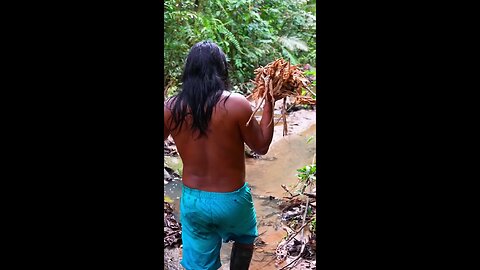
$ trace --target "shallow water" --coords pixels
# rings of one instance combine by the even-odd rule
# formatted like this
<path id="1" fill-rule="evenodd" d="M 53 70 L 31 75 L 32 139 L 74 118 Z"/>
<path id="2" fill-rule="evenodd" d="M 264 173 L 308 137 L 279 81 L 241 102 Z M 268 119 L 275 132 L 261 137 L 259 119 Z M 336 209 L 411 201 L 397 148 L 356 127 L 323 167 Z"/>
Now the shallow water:
<path id="1" fill-rule="evenodd" d="M 312 163 L 316 151 L 315 138 L 307 143 L 309 136 L 315 133 L 315 125 L 303 134 L 297 135 L 289 135 L 278 140 L 271 148 L 267 154 L 260 159 L 247 159 L 246 164 L 246 174 L 247 180 L 256 192 L 258 194 L 268 195 L 280 197 L 285 195 L 285 191 L 282 189 L 281 184 L 289 185 L 295 184 L 297 180 L 296 176 L 297 170 L 308 164 Z"/>

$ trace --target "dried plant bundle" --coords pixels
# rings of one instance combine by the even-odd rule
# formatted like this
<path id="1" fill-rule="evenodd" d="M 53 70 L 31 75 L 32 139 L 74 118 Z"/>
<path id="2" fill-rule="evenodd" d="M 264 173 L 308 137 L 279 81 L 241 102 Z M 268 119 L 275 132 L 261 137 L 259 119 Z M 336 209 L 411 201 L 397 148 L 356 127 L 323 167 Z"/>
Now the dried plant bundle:
<path id="1" fill-rule="evenodd" d="M 267 100 L 267 95 L 269 95 L 273 107 L 275 100 L 272 98 L 275 96 L 280 98 L 284 98 L 284 107 L 282 111 L 284 122 L 284 135 L 286 135 L 286 97 L 295 97 L 295 104 L 301 104 L 316 105 L 316 100 L 308 96 L 302 96 L 302 89 L 306 89 L 310 82 L 303 74 L 303 72 L 295 65 L 290 65 L 290 63 L 281 58 L 270 63 L 264 67 L 257 68 L 254 72 L 255 76 L 254 84 L 255 86 L 251 96 L 256 101 L 256 107 L 246 125 L 248 125 L 265 100 Z M 273 116 L 270 123 L 270 125 L 273 121 Z"/>

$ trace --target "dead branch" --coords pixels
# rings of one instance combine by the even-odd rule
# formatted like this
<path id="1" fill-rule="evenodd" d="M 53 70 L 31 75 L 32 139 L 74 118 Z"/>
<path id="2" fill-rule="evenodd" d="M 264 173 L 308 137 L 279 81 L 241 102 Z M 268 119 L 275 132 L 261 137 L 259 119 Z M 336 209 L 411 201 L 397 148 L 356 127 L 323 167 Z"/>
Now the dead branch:
<path id="1" fill-rule="evenodd" d="M 284 184 L 281 184 L 281 187 L 293 197 L 296 196 L 292 194 L 287 188 Z"/>

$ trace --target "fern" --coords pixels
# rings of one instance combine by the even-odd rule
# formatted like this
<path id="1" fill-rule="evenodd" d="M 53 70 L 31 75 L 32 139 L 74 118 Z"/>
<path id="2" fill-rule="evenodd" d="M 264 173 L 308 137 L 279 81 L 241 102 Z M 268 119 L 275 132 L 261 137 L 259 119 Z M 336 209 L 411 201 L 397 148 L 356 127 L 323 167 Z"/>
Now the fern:
<path id="1" fill-rule="evenodd" d="M 282 48 L 282 51 L 284 55 L 285 55 L 287 59 L 288 58 L 291 63 L 291 64 L 296 65 L 298 64 L 298 61 L 295 56 L 286 49 L 284 48 Z"/>
<path id="2" fill-rule="evenodd" d="M 219 32 L 226 36 L 228 41 L 235 45 L 234 46 L 240 53 L 244 53 L 243 52 L 238 41 L 235 37 L 223 24 L 218 24 L 220 25 L 217 25 Z"/>
<path id="3" fill-rule="evenodd" d="M 316 21 L 315 13 L 316 3 L 312 0 L 286 0 L 282 1 L 250 0 L 224 0 L 202 1 L 200 7 L 196 8 L 194 0 L 163 0 L 164 10 L 164 79 L 179 81 L 183 67 L 185 58 L 191 46 L 200 41 L 209 39 L 218 44 L 224 51 L 232 68 L 231 77 L 232 85 L 240 85 L 238 90 L 248 92 L 248 89 L 242 89 L 241 82 L 251 80 L 254 75 L 254 69 L 260 66 L 265 65 L 277 58 L 282 57 L 290 60 L 292 64 L 315 63 Z"/>

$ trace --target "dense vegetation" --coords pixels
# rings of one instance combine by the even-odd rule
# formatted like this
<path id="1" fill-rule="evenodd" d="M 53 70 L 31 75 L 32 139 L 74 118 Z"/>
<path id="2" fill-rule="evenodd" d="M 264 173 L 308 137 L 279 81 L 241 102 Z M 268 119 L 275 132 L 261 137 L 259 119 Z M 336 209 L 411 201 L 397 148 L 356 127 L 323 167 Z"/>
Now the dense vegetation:
<path id="1" fill-rule="evenodd" d="M 209 39 L 217 43 L 226 52 L 230 68 L 230 75 L 234 91 L 248 93 L 248 82 L 253 78 L 255 69 L 281 57 L 288 59 L 294 64 L 309 64 L 315 67 L 316 57 L 316 34 L 315 1 L 309 0 L 213 0 L 209 1 L 201 0 L 164 0 L 164 87 L 169 89 L 170 94 L 177 90 L 185 59 L 191 46 L 200 41 Z"/>

